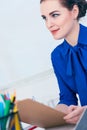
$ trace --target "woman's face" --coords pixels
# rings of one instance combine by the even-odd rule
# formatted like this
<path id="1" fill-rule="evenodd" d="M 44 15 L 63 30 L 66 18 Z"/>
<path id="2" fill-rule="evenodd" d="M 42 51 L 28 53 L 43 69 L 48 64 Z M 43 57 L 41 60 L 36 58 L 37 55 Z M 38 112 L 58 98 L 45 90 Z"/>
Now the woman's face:
<path id="1" fill-rule="evenodd" d="M 42 2 L 40 6 L 41 11 L 41 15 L 45 21 L 46 26 L 51 33 L 53 35 L 54 39 L 61 39 L 63 38 L 67 39 L 69 35 L 71 35 L 74 29 L 75 22 L 77 22 L 77 11 L 75 6 L 75 8 L 73 7 L 74 8 L 70 11 L 66 8 L 61 5 L 60 0 L 46 0 Z"/>

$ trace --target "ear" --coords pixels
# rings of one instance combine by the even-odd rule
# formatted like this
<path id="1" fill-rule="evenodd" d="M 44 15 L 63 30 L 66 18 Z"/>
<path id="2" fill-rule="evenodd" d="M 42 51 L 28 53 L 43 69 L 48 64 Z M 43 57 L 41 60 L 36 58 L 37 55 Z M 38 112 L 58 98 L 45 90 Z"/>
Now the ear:
<path id="1" fill-rule="evenodd" d="M 72 10 L 73 14 L 73 17 L 76 21 L 77 18 L 79 13 L 79 9 L 77 5 L 74 5 Z"/>

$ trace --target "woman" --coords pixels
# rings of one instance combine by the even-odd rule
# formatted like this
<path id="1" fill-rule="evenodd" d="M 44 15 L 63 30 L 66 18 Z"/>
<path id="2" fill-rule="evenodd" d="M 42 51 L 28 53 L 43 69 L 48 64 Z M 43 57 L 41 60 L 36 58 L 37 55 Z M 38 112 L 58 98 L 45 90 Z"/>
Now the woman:
<path id="1" fill-rule="evenodd" d="M 60 101 L 57 106 L 56 109 L 65 112 L 67 115 L 63 118 L 67 121 L 66 122 L 73 124 L 77 123 L 77 122 L 83 111 L 86 107 L 87 103 L 87 35 L 87 27 L 83 26 L 84 25 L 79 24 L 79 19 L 84 16 L 86 15 L 87 5 L 87 4 L 86 0 L 41 0 L 40 3 L 41 15 L 45 22 L 47 28 L 51 33 L 56 40 L 63 39 L 64 39 L 64 41 L 54 49 L 51 55 L 52 63 L 58 82 L 60 91 Z M 77 94 L 78 94 L 81 105 L 82 106 L 78 106 L 78 101 Z"/>

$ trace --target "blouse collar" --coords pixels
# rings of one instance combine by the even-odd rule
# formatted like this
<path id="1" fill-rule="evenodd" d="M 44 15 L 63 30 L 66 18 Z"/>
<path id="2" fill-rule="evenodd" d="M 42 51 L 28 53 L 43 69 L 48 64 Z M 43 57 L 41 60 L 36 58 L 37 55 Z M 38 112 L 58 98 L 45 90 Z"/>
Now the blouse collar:
<path id="1" fill-rule="evenodd" d="M 87 32 L 87 27 L 83 26 L 85 25 L 80 24 L 80 29 L 78 39 L 78 44 L 77 45 L 73 47 L 69 44 L 68 44 L 66 40 L 64 39 L 63 45 L 64 47 L 63 54 L 66 55 L 68 51 L 69 48 L 75 48 L 80 45 L 84 46 L 87 45 L 87 36 L 86 38 Z"/>

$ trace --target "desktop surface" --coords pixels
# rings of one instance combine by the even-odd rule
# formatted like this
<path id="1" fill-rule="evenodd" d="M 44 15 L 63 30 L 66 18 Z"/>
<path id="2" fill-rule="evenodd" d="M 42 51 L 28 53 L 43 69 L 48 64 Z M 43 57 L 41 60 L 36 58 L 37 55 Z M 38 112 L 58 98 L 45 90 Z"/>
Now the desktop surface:
<path id="1" fill-rule="evenodd" d="M 72 130 L 76 127 L 73 125 L 64 125 L 66 126 L 61 126 L 49 128 L 42 128 L 38 127 L 33 130 Z M 31 125 L 28 124 L 29 127 L 24 128 L 24 130 L 29 130 L 29 129 Z"/>
<path id="2" fill-rule="evenodd" d="M 48 128 L 44 130 L 74 130 L 72 129 L 76 126 L 72 125 L 64 125 L 66 126 L 61 126 L 53 128 Z"/>

